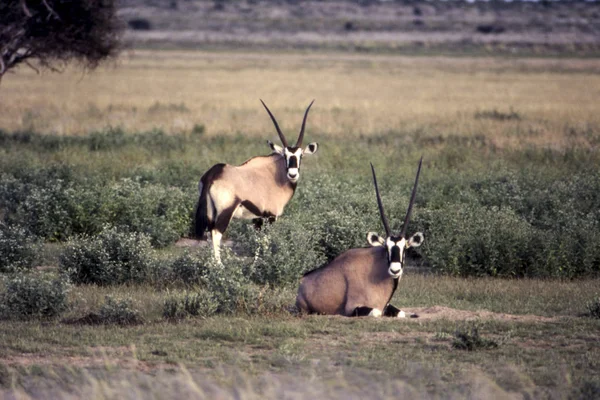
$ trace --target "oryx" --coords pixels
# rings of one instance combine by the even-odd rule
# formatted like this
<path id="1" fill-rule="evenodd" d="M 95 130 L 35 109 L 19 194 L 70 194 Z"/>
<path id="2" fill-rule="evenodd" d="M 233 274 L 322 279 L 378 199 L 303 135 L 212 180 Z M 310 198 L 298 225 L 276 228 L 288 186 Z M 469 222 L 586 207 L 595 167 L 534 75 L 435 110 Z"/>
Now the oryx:
<path id="1" fill-rule="evenodd" d="M 405 237 L 415 197 L 422 161 L 421 157 L 410 200 L 401 232 L 397 235 L 392 233 L 385 215 L 377 183 L 374 167 L 371 165 L 379 212 L 387 235 L 383 238 L 372 232 L 367 233 L 367 241 L 373 247 L 350 249 L 338 256 L 330 263 L 305 274 L 301 281 L 297 295 L 296 304 L 300 311 L 321 314 L 338 314 L 346 316 L 378 316 L 405 317 L 405 313 L 389 303 L 397 287 L 403 272 L 404 256 L 405 249 L 421 246 L 424 236 L 420 231 L 409 238 Z"/>
<path id="2" fill-rule="evenodd" d="M 211 232 L 215 258 L 220 261 L 220 241 L 232 218 L 252 219 L 259 228 L 262 224 L 262 218 L 268 218 L 271 223 L 283 213 L 284 208 L 294 194 L 300 174 L 300 166 L 303 155 L 314 154 L 317 150 L 318 144 L 314 142 L 309 144 L 303 150 L 302 145 L 308 113 L 314 101 L 314 99 L 306 109 L 297 141 L 295 145 L 289 145 L 274 116 L 264 102 L 260 100 L 273 122 L 283 146 L 267 141 L 273 152 L 269 155 L 253 157 L 241 165 L 217 164 L 210 168 L 200 179 L 198 189 L 200 194 L 195 216 L 195 235 L 204 240 L 206 230 Z"/>

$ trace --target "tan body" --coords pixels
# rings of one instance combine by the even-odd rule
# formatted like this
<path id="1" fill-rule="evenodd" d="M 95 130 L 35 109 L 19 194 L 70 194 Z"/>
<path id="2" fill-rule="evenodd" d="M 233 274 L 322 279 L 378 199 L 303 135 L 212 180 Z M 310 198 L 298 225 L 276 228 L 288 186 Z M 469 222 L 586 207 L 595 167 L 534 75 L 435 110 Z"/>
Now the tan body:
<path id="1" fill-rule="evenodd" d="M 368 307 L 383 312 L 388 304 L 397 286 L 399 278 L 393 279 L 388 273 L 388 262 L 385 247 L 371 247 L 365 248 L 351 249 L 341 254 L 326 266 L 307 273 L 301 280 L 296 302 L 297 307 L 304 312 L 322 314 L 352 316 L 354 311 L 358 307 Z"/>
<path id="2" fill-rule="evenodd" d="M 216 258 L 220 260 L 220 241 L 232 218 L 250 219 L 261 218 L 269 218 L 274 220 L 282 214 L 286 205 L 294 195 L 296 183 L 290 182 L 287 176 L 286 161 L 284 157 L 277 153 L 266 156 L 261 156 L 250 159 L 240 166 L 234 166 L 226 164 L 217 164 L 207 171 L 200 180 L 199 185 L 200 198 L 196 212 L 196 236 L 203 238 L 206 230 L 210 231 Z"/>
<path id="3" fill-rule="evenodd" d="M 233 207 L 234 211 L 231 217 L 247 219 L 272 216 L 277 217 L 282 215 L 285 207 L 295 193 L 295 184 L 290 183 L 286 175 L 285 158 L 276 153 L 268 156 L 256 157 L 239 166 L 224 165 L 219 176 L 210 186 L 208 190 L 208 195 L 211 201 L 208 208 L 213 207 L 213 215 L 221 214 L 225 210 Z"/>

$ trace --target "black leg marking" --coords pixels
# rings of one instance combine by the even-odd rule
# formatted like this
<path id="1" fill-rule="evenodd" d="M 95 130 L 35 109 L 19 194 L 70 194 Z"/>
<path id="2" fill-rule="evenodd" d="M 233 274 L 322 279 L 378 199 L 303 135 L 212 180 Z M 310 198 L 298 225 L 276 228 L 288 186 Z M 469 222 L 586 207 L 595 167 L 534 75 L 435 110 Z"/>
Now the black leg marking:
<path id="1" fill-rule="evenodd" d="M 237 203 L 230 207 L 225 209 L 219 214 L 215 223 L 215 227 L 219 232 L 224 233 L 228 226 L 237 207 L 238 207 L 239 203 Z"/>
<path id="2" fill-rule="evenodd" d="M 252 222 L 256 231 L 261 231 L 261 230 L 263 226 L 264 222 L 262 218 L 255 218 L 251 220 L 253 221 Z"/>
<path id="3" fill-rule="evenodd" d="M 259 217 L 263 216 L 263 212 L 254 204 L 251 202 L 247 200 L 245 200 L 241 203 L 243 207 L 244 207 L 250 212 L 258 217 Z"/>
<path id="4" fill-rule="evenodd" d="M 269 216 L 268 219 L 268 223 L 270 224 L 274 223 L 277 219 L 277 217 L 275 216 Z"/>
<path id="5" fill-rule="evenodd" d="M 374 308 L 363 306 L 359 307 L 356 307 L 352 313 L 351 317 L 352 316 L 358 317 L 365 316 L 369 316 L 369 315 L 373 309 Z"/>
<path id="6" fill-rule="evenodd" d="M 383 315 L 385 317 L 397 317 L 401 310 L 394 306 L 390 304 L 388 304 L 385 308 Z"/>

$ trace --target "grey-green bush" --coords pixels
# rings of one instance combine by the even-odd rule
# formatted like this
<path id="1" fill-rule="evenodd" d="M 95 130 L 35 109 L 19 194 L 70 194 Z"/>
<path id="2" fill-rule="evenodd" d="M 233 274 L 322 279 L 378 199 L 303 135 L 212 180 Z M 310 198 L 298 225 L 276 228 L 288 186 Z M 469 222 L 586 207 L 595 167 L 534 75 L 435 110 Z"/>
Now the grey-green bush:
<path id="1" fill-rule="evenodd" d="M 148 235 L 137 233 L 122 232 L 114 228 L 107 228 L 95 237 L 81 237 L 73 240 L 67 244 L 59 257 L 59 263 L 61 270 L 69 276 L 73 283 L 84 284 L 113 285 L 131 283 L 138 283 L 150 280 L 154 276 L 153 271 L 157 263 Z"/>
<path id="2" fill-rule="evenodd" d="M 182 319 L 192 317 L 207 317 L 216 313 L 219 307 L 218 301 L 213 294 L 206 290 L 199 290 L 194 292 L 188 291 L 171 295 L 164 301 L 163 314 L 164 318 L 174 320 Z"/>
<path id="3" fill-rule="evenodd" d="M 597 296 L 586 304 L 587 314 L 589 316 L 593 318 L 600 319 L 600 296 Z"/>
<path id="4" fill-rule="evenodd" d="M 198 285 L 206 275 L 208 271 L 207 265 L 208 261 L 212 255 L 212 249 L 207 249 L 200 252 L 196 252 L 192 253 L 187 251 L 173 260 L 171 265 L 172 273 L 174 278 L 181 281 L 186 284 L 190 285 Z"/>
<path id="5" fill-rule="evenodd" d="M 13 277 L 6 282 L 4 291 L 0 295 L 0 317 L 6 319 L 26 319 L 57 316 L 67 308 L 67 297 L 69 289 L 69 283 L 62 277 L 52 278 L 39 274 L 27 274 L 23 273 Z"/>
<path id="6" fill-rule="evenodd" d="M 74 178 L 75 171 L 69 172 L 42 169 L 38 171 L 23 171 L 16 175 L 3 175 L 0 180 L 0 208 L 5 210 L 4 219 L 14 224 L 18 224 L 26 228 L 36 235 L 49 240 L 65 240 L 77 234 L 93 235 L 98 233 L 107 225 L 147 234 L 151 237 L 153 245 L 159 247 L 167 246 L 182 236 L 188 233 L 194 204 L 194 197 L 175 187 L 145 183 L 138 178 L 131 179 L 125 178 L 115 182 L 108 182 L 98 178 Z"/>
<path id="7" fill-rule="evenodd" d="M 13 272 L 23 269 L 27 269 L 32 267 L 33 263 L 37 256 L 40 248 L 38 239 L 28 233 L 24 228 L 17 226 L 9 226 L 0 222 L 0 273 Z"/>
<path id="8" fill-rule="evenodd" d="M 527 276 L 533 274 L 531 270 L 536 262 L 537 253 L 534 247 L 535 231 L 526 221 L 520 218 L 509 208 L 489 208 L 478 206 L 465 206 L 457 205 L 441 209 L 421 213 L 421 219 L 414 222 L 415 226 L 424 225 L 424 232 L 427 239 L 423 247 L 424 253 L 431 266 L 441 272 L 457 275 Z"/>
<path id="9" fill-rule="evenodd" d="M 249 271 L 250 267 L 248 264 L 251 260 L 238 257 L 232 253 L 230 249 L 225 247 L 221 249 L 222 263 L 218 263 L 212 258 L 208 260 L 207 268 L 207 272 L 202 281 L 202 285 L 213 297 L 217 305 L 217 313 L 228 313 L 241 312 L 250 314 L 256 311 L 259 295 L 259 290 L 255 287 L 250 280 Z"/>
<path id="10" fill-rule="evenodd" d="M 143 323 L 143 320 L 138 310 L 134 308 L 132 299 L 128 298 L 122 299 L 117 299 L 110 296 L 105 296 L 105 302 L 100 308 L 96 319 L 98 323 L 105 324 L 132 325 Z"/>
<path id="11" fill-rule="evenodd" d="M 319 248 L 319 236 L 315 234 L 313 230 L 299 222 L 282 219 L 276 223 L 266 226 L 259 232 L 255 231 L 249 224 L 245 224 L 243 233 L 235 239 L 249 257 L 242 268 L 249 279 L 260 285 L 268 284 L 274 286 L 284 286 L 295 285 L 304 273 L 317 267 L 324 263 L 325 258 Z"/>

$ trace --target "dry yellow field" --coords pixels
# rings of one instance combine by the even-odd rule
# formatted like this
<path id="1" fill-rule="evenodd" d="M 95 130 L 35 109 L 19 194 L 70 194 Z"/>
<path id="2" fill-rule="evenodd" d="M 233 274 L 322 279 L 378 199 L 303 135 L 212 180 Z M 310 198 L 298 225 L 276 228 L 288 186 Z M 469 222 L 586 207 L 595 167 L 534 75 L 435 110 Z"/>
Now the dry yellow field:
<path id="1" fill-rule="evenodd" d="M 158 128 L 170 133 L 187 132 L 196 124 L 204 124 L 208 135 L 230 134 L 259 135 L 272 134 L 272 125 L 257 99 L 262 98 L 275 113 L 284 129 L 297 131 L 304 108 L 312 98 L 317 100 L 311 114 L 309 129 L 316 133 L 339 135 L 358 134 L 375 134 L 394 130 L 419 131 L 426 135 L 484 135 L 500 147 L 528 144 L 558 147 L 577 144 L 587 146 L 585 132 L 600 124 L 598 105 L 600 98 L 600 61 L 592 59 L 527 59 L 408 57 L 384 55 L 243 53 L 225 52 L 140 51 L 126 52 L 114 63 L 88 73 L 72 67 L 61 74 L 46 72 L 40 75 L 25 66 L 5 77 L 0 88 L 0 129 L 11 131 L 27 129 L 63 135 L 78 135 L 112 126 L 134 131 Z M 500 122 L 492 118 L 475 118 L 475 113 L 495 111 L 503 113 L 515 112 L 521 119 Z"/>

